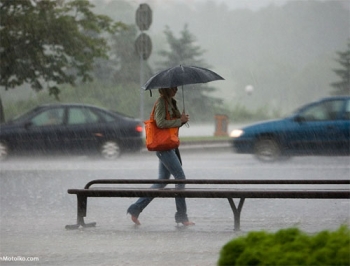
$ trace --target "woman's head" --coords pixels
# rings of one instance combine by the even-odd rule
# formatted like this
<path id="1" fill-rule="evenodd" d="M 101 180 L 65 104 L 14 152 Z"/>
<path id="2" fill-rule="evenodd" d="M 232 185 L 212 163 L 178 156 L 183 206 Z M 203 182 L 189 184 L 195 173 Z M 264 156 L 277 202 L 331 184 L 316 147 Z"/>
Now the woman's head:
<path id="1" fill-rule="evenodd" d="M 170 88 L 160 88 L 159 91 L 160 94 L 165 97 L 170 98 L 174 97 L 178 89 L 176 88 L 178 87 L 174 87 Z"/>

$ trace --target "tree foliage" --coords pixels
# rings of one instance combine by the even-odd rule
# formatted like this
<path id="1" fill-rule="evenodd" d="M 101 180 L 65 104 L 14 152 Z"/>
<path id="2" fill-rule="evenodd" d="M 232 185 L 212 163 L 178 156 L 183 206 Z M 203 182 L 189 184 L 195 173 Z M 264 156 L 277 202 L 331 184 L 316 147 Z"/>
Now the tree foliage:
<path id="1" fill-rule="evenodd" d="M 135 41 L 137 37 L 137 30 L 135 25 L 129 25 L 128 30 L 120 32 L 112 37 L 111 51 L 113 55 L 116 59 L 118 68 L 113 74 L 113 80 L 117 83 L 127 84 L 128 83 L 140 83 L 140 57 L 137 53 L 135 47 Z M 147 61 L 143 60 L 143 66 L 144 76 L 149 77 L 152 71 Z"/>
<path id="2" fill-rule="evenodd" d="M 183 65 L 193 65 L 205 67 L 209 67 L 204 63 L 204 60 L 200 58 L 205 52 L 200 46 L 196 44 L 196 39 L 194 35 L 189 32 L 188 25 L 185 25 L 183 29 L 180 33 L 180 37 L 176 38 L 173 33 L 168 26 L 166 28 L 164 32 L 168 44 L 170 49 L 168 50 L 162 50 L 158 53 L 165 59 L 163 61 L 158 63 L 160 69 L 162 69 L 182 64 Z"/>
<path id="3" fill-rule="evenodd" d="M 25 83 L 30 84 L 32 89 L 38 91 L 44 88 L 48 88 L 51 94 L 57 96 L 59 92 L 58 85 L 67 83 L 73 85 L 79 77 L 83 82 L 92 80 L 91 72 L 95 58 L 107 58 L 108 44 L 103 34 L 116 32 L 124 26 L 121 22 L 115 23 L 107 16 L 94 14 L 90 9 L 94 7 L 88 0 L 60 1 L 18 0 L 1 0 L 0 13 L 0 31 L 1 39 L 0 54 L 1 58 L 0 67 L 0 85 L 6 88 L 15 88 Z"/>
<path id="4" fill-rule="evenodd" d="M 164 60 L 158 63 L 158 70 L 164 69 L 178 65 L 209 67 L 202 57 L 205 51 L 200 46 L 196 44 L 196 38 L 189 30 L 186 24 L 180 33 L 180 37 L 176 38 L 168 26 L 164 31 L 169 48 L 166 50 L 161 50 L 159 53 Z M 215 110 L 215 106 L 221 103 L 222 101 L 213 97 L 208 95 L 208 93 L 214 92 L 215 88 L 204 85 L 197 84 L 193 85 L 184 86 L 184 90 L 178 90 L 179 98 L 185 97 L 185 106 L 190 106 L 191 110 L 189 110 L 192 118 L 197 121 L 204 120 L 213 117 Z"/>
<path id="5" fill-rule="evenodd" d="M 332 83 L 330 85 L 336 89 L 333 92 L 333 94 L 338 95 L 350 94 L 350 40 L 349 38 L 348 45 L 348 50 L 343 52 L 339 51 L 337 52 L 338 58 L 336 60 L 340 65 L 342 68 L 335 69 L 333 70 L 340 79 L 340 81 Z"/>

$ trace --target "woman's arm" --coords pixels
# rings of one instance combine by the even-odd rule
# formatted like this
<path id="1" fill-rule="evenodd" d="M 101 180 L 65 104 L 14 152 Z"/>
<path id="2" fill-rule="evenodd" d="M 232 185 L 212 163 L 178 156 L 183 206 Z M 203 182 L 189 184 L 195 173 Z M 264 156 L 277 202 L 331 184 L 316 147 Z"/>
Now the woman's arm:
<path id="1" fill-rule="evenodd" d="M 156 105 L 155 109 L 154 118 L 156 121 L 157 126 L 160 128 L 166 128 L 177 127 L 181 127 L 182 123 L 180 118 L 176 119 L 168 120 L 166 120 L 166 112 L 165 99 L 162 97 L 160 97 Z"/>

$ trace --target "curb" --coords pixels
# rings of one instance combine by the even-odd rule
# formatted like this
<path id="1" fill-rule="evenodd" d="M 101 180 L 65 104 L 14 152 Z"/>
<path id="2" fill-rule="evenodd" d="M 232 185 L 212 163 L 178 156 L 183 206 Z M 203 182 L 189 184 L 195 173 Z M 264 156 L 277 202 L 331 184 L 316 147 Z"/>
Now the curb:
<path id="1" fill-rule="evenodd" d="M 184 151 L 189 151 L 208 150 L 227 150 L 231 149 L 232 146 L 230 142 L 226 140 L 222 141 L 196 141 L 186 142 L 180 143 L 180 147 L 179 148 L 181 152 Z M 141 150 L 141 153 L 145 153 L 149 152 L 146 147 Z"/>

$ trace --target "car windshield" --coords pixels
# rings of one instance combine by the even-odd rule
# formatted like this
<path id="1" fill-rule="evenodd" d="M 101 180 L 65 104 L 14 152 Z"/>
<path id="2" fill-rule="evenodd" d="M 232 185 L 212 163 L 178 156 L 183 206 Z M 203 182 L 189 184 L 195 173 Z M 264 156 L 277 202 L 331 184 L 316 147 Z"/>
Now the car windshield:
<path id="1" fill-rule="evenodd" d="M 300 115 L 305 119 L 309 121 L 333 120 L 337 119 L 344 106 L 344 100 L 340 99 L 336 99 L 332 100 L 324 101 L 321 102 L 305 105 L 295 110 L 291 115 Z"/>
<path id="2" fill-rule="evenodd" d="M 39 110 L 40 108 L 37 107 L 37 108 L 32 109 L 22 114 L 18 115 L 13 118 L 8 121 L 10 122 L 17 122 L 15 123 L 21 122 L 26 120 Z"/>
<path id="3" fill-rule="evenodd" d="M 300 106 L 293 111 L 288 115 L 286 116 L 288 117 L 293 116 L 300 113 L 302 110 L 314 104 L 315 103 L 310 104 L 310 103 L 306 104 L 305 104 L 301 106 Z"/>

